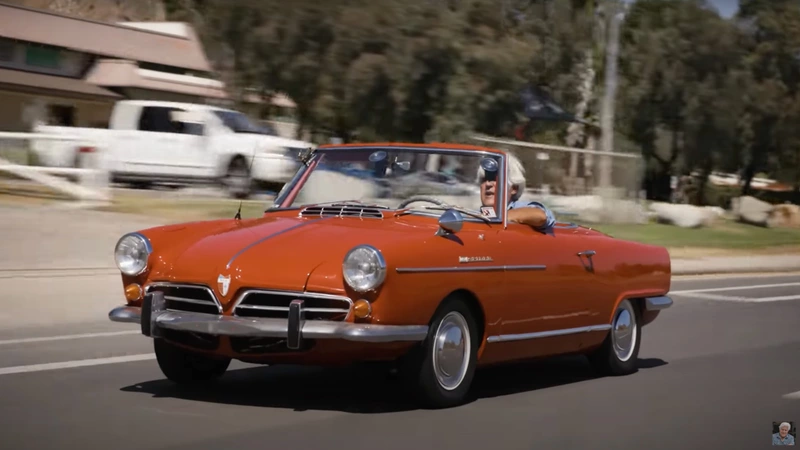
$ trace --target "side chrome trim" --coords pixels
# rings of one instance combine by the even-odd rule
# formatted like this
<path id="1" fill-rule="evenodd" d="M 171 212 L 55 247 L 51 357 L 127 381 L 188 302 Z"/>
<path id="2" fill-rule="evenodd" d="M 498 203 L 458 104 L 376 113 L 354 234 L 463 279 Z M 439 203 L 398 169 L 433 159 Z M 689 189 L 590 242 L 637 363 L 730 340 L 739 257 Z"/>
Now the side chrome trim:
<path id="1" fill-rule="evenodd" d="M 226 266 L 226 269 L 229 269 L 235 259 L 248 250 L 261 243 L 276 236 L 306 225 L 327 219 L 329 217 L 324 217 L 322 218 L 305 221 L 287 228 L 268 235 L 257 240 L 241 249 L 231 257 Z"/>
<path id="2" fill-rule="evenodd" d="M 151 289 L 155 287 L 170 287 L 196 289 L 200 289 L 206 291 L 210 296 L 213 301 L 212 303 L 205 302 L 189 299 L 178 298 L 170 296 L 165 297 L 166 300 L 175 301 L 194 304 L 213 305 L 217 307 L 219 313 L 222 313 L 223 307 L 213 291 L 207 286 L 200 284 L 186 284 L 166 282 L 153 282 L 146 285 L 144 289 L 144 295 L 148 294 Z"/>
<path id="3" fill-rule="evenodd" d="M 399 267 L 395 269 L 397 273 L 426 273 L 449 272 L 469 272 L 502 271 L 523 271 L 528 270 L 539 271 L 546 270 L 546 265 L 504 265 L 502 266 L 486 266 L 466 267 L 462 266 L 444 267 Z"/>
<path id="4" fill-rule="evenodd" d="M 289 319 L 246 318 L 179 311 L 152 310 L 151 322 L 155 332 L 158 328 L 225 336 L 289 338 Z M 300 337 L 304 339 L 340 339 L 350 341 L 375 343 L 398 342 L 418 342 L 424 340 L 428 333 L 428 325 L 411 325 L 407 326 L 391 325 L 361 324 L 345 322 L 315 321 L 306 321 L 296 325 L 299 330 Z M 116 322 L 140 323 L 142 315 L 141 307 L 121 306 L 110 311 L 109 316 L 110 320 Z"/>
<path id="5" fill-rule="evenodd" d="M 645 298 L 645 309 L 648 311 L 656 311 L 666 309 L 672 306 L 673 301 L 670 297 L 666 296 L 659 296 L 657 297 L 651 297 Z"/>
<path id="6" fill-rule="evenodd" d="M 611 324 L 604 324 L 602 325 L 595 325 L 591 326 L 574 328 L 553 330 L 539 332 L 519 334 L 500 335 L 490 336 L 486 339 L 488 343 L 505 342 L 543 338 L 552 337 L 589 332 L 607 331 L 611 329 Z"/>

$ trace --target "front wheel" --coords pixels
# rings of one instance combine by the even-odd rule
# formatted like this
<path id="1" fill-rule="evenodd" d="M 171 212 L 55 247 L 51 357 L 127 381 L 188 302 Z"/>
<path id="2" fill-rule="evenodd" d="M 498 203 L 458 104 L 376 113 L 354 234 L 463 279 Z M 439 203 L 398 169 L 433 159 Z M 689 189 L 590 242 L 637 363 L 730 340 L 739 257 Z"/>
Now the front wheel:
<path id="1" fill-rule="evenodd" d="M 636 365 L 640 348 L 641 334 L 640 315 L 637 309 L 630 300 L 626 299 L 619 303 L 612 320 L 612 328 L 601 346 L 588 356 L 591 363 L 600 373 L 608 375 L 626 375 L 637 371 Z"/>
<path id="2" fill-rule="evenodd" d="M 154 342 L 154 348 L 158 364 L 164 375 L 170 380 L 179 384 L 194 384 L 216 380 L 224 374 L 231 362 L 231 358 L 214 358 L 182 349 L 162 339 L 156 338 Z"/>
<path id="3" fill-rule="evenodd" d="M 428 335 L 420 347 L 415 348 L 407 357 L 402 367 L 403 377 L 422 403 L 428 407 L 441 408 L 456 406 L 464 401 L 469 391 L 474 376 L 480 339 L 478 335 L 478 328 L 474 315 L 464 303 L 454 298 L 442 304 L 432 320 Z"/>

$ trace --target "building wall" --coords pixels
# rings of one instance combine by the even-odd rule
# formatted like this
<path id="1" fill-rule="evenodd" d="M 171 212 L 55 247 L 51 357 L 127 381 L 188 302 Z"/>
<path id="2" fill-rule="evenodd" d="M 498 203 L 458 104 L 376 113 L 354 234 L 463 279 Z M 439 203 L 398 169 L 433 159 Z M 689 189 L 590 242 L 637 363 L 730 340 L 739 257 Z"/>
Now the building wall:
<path id="1" fill-rule="evenodd" d="M 60 124 L 56 122 L 58 113 L 71 114 L 74 126 L 81 127 L 98 127 L 107 126 L 114 101 L 101 101 L 79 100 L 51 95 L 19 93 L 0 89 L 0 131 L 29 132 L 34 120 L 39 119 L 53 125 Z"/>

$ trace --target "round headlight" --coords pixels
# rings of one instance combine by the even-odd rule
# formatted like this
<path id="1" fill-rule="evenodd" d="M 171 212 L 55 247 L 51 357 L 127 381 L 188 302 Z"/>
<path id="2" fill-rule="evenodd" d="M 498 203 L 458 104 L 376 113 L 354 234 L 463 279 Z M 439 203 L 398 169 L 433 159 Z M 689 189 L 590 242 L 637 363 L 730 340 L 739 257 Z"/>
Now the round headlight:
<path id="1" fill-rule="evenodd" d="M 343 263 L 343 272 L 344 278 L 348 285 L 358 292 L 364 292 L 375 288 L 382 284 L 385 278 L 386 272 L 386 264 L 384 259 L 380 252 L 372 246 L 366 245 L 361 245 L 350 250 L 345 257 Z"/>
<path id="2" fill-rule="evenodd" d="M 144 236 L 138 233 L 132 233 L 123 236 L 118 242 L 115 249 L 115 261 L 117 266 L 122 273 L 126 275 L 133 276 L 141 274 L 147 267 L 149 257 L 152 252 L 152 248 L 148 239 Z"/>

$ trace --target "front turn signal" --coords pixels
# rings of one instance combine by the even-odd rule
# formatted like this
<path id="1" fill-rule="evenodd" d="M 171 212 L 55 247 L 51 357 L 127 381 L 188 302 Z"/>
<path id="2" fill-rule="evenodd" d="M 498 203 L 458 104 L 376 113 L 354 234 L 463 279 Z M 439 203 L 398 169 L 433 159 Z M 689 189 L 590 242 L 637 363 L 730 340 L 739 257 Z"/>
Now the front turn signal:
<path id="1" fill-rule="evenodd" d="M 371 313 L 371 306 L 368 300 L 361 299 L 354 302 L 354 313 L 356 318 L 363 319 L 368 317 Z"/>
<path id="2" fill-rule="evenodd" d="M 125 289 L 125 296 L 128 301 L 133 301 L 138 300 L 142 298 L 142 287 L 138 284 L 134 283 L 126 286 Z"/>

